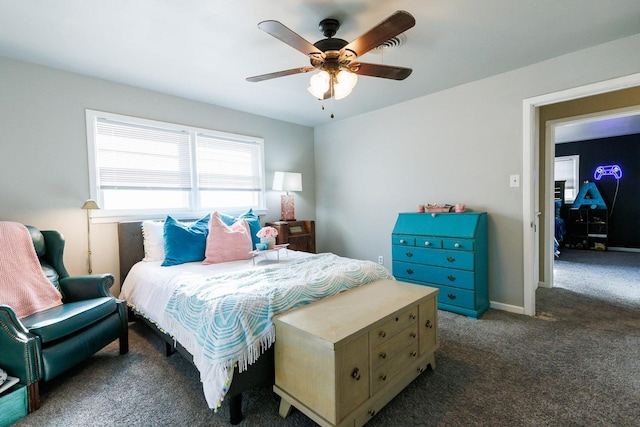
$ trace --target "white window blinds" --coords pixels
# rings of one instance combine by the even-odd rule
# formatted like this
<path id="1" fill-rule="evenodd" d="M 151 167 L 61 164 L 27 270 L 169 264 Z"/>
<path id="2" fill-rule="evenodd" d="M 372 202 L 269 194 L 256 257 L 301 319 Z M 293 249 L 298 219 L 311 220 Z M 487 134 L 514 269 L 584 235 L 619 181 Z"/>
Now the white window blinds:
<path id="1" fill-rule="evenodd" d="M 212 135 L 198 134 L 196 144 L 198 156 L 198 180 L 200 189 L 213 190 L 221 190 L 260 191 L 261 185 L 261 173 L 260 148 L 258 144 L 251 142 L 242 142 L 226 140 Z"/>
<path id="2" fill-rule="evenodd" d="M 128 123 L 121 123 L 99 118 L 97 124 L 99 190 L 124 189 L 177 189 L 191 191 L 190 155 L 189 134 L 185 132 L 165 129 L 146 127 Z"/>
<path id="3" fill-rule="evenodd" d="M 219 209 L 229 210 L 263 209 L 265 201 L 263 139 L 174 124 L 87 110 L 87 130 L 88 136 L 91 196 L 97 200 L 101 208 L 97 216 L 138 216 L 157 213 L 203 212 Z"/>

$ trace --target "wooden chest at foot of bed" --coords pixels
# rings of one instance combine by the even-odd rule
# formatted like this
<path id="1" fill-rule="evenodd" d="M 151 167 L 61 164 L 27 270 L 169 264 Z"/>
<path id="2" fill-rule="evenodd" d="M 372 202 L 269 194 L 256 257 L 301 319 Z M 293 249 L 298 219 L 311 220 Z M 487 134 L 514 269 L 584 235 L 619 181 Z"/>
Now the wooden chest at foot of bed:
<path id="1" fill-rule="evenodd" d="M 280 415 L 286 418 L 292 405 L 322 426 L 360 426 L 367 422 L 394 397 L 430 365 L 435 368 L 434 352 L 439 346 L 437 327 L 437 299 L 438 289 L 391 280 L 379 280 L 274 317 L 276 329 L 275 358 L 275 392 L 281 396 Z"/>

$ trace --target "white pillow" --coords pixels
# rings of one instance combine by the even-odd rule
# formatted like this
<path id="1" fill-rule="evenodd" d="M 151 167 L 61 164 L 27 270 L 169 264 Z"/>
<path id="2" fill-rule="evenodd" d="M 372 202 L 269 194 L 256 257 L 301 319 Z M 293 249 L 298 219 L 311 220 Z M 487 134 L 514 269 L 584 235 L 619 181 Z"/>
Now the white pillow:
<path id="1" fill-rule="evenodd" d="M 164 225 L 162 221 L 156 221 L 146 220 L 142 222 L 143 241 L 145 256 L 143 261 L 163 261 L 165 257 L 164 242 Z"/>

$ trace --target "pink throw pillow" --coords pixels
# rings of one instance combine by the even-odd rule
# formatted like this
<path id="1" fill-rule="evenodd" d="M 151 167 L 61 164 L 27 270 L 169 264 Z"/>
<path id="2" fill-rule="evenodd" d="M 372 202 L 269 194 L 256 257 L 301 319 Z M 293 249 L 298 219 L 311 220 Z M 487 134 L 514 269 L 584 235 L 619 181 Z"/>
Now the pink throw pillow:
<path id="1" fill-rule="evenodd" d="M 232 226 L 227 226 L 221 219 L 218 212 L 214 212 L 211 216 L 209 224 L 209 233 L 206 241 L 205 258 L 202 264 L 212 264 L 231 261 L 251 259 L 250 252 L 252 249 L 252 240 L 247 222 L 243 219 L 238 219 Z"/>

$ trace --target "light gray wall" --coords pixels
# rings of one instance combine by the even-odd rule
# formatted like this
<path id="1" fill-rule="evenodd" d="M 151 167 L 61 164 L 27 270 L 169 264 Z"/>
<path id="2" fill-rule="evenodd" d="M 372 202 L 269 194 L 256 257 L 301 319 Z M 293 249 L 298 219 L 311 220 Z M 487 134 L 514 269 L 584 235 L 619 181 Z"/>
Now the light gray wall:
<path id="1" fill-rule="evenodd" d="M 315 129 L 315 147 L 317 190 L 318 249 L 350 257 L 374 260 L 383 254 L 387 268 L 391 268 L 391 250 L 390 237 L 398 212 L 413 211 L 418 203 L 464 203 L 474 211 L 487 211 L 489 215 L 489 276 L 491 301 L 504 308 L 516 311 L 523 307 L 523 233 L 522 188 L 509 187 L 509 175 L 523 173 L 523 99 L 630 74 L 640 72 L 640 35 L 638 35 L 444 91 L 353 118 L 341 120 Z M 357 96 L 357 88 L 351 96 Z"/>
<path id="2" fill-rule="evenodd" d="M 303 192 L 296 194 L 296 213 L 299 218 L 315 219 L 315 182 L 313 129 L 306 127 L 123 85 L 0 57 L 0 219 L 20 222 L 46 229 L 60 230 L 66 237 L 65 263 L 71 275 L 85 274 L 87 266 L 87 236 L 86 213 L 80 208 L 89 195 L 85 109 L 92 109 L 260 137 L 264 138 L 268 190 L 272 184 L 273 172 L 277 170 L 303 172 Z M 93 272 L 112 272 L 119 284 L 118 270 L 117 226 L 113 223 L 92 225 Z M 280 218 L 280 193 L 267 191 L 267 222 Z M 117 284 L 112 291 L 118 292 Z"/>

